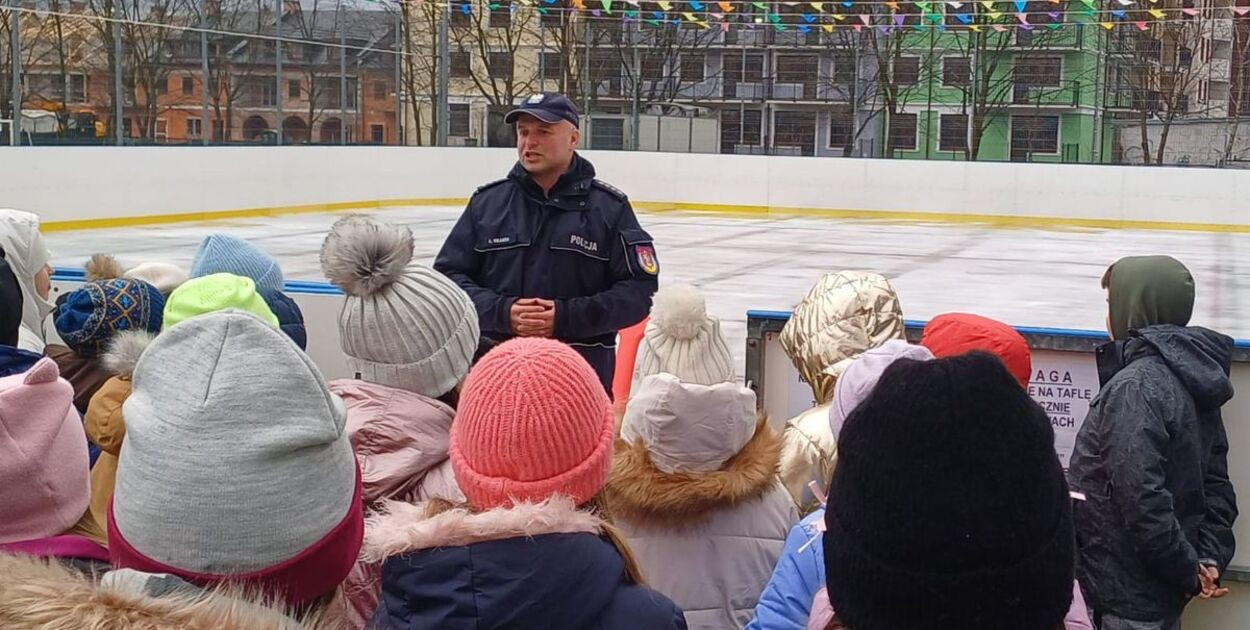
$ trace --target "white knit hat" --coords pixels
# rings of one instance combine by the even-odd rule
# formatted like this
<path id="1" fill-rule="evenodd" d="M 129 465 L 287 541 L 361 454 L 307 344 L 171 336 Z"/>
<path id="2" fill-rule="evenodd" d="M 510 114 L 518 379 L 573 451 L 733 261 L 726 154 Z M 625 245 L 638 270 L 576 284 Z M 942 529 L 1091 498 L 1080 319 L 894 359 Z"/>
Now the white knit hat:
<path id="1" fill-rule="evenodd" d="M 124 272 L 124 278 L 142 280 L 156 287 L 162 294 L 167 296 L 188 280 L 188 272 L 173 264 L 161 262 L 144 262 Z"/>
<path id="2" fill-rule="evenodd" d="M 679 284 L 663 287 L 655 294 L 650 317 L 638 352 L 634 381 L 635 385 L 646 376 L 662 373 L 672 374 L 683 382 L 708 386 L 734 380 L 733 356 L 721 332 L 719 319 L 707 314 L 705 299 L 698 289 L 690 285 Z"/>
<path id="3" fill-rule="evenodd" d="M 348 295 L 339 317 L 342 348 L 348 358 L 348 366 L 362 380 L 409 391 L 433 398 L 447 394 L 466 377 L 477 349 L 480 335 L 477 311 L 468 295 L 447 277 L 425 265 L 413 262 L 413 236 L 407 228 L 393 225 L 362 215 L 351 215 L 336 222 L 323 244 L 320 261 L 326 277 Z"/>

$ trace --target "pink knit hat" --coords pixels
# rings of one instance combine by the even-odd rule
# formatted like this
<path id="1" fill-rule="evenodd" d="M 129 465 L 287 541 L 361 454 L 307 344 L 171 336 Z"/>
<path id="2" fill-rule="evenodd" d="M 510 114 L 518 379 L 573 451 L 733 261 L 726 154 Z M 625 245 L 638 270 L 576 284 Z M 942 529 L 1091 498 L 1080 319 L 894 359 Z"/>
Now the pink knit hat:
<path id="1" fill-rule="evenodd" d="M 86 513 L 90 497 L 87 440 L 83 427 L 73 406 L 73 387 L 60 377 L 57 365 L 51 359 L 43 358 L 26 373 L 0 378 L 0 454 L 0 525 L 0 543 L 25 541 L 62 535 L 76 524 Z"/>
<path id="2" fill-rule="evenodd" d="M 609 400 L 594 370 L 571 347 L 546 339 L 521 338 L 506 342 L 487 354 L 469 373 L 452 428 L 450 455 L 456 480 L 471 505 L 479 509 L 511 506 L 513 502 L 545 500 L 555 494 L 564 494 L 580 505 L 594 497 L 605 483 L 611 467 L 614 430 Z"/>

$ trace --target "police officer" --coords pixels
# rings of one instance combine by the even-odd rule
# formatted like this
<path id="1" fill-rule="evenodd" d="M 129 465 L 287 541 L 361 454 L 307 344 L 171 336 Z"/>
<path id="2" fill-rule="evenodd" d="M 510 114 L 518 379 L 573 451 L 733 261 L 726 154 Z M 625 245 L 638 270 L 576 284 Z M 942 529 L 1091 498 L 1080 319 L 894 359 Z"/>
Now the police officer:
<path id="1" fill-rule="evenodd" d="M 516 336 L 553 338 L 573 346 L 596 370 L 606 390 L 611 393 L 617 332 L 644 319 L 658 285 L 659 264 L 652 237 L 641 228 L 625 194 L 595 178 L 594 166 L 576 152 L 580 138 L 578 109 L 566 96 L 550 93 L 532 95 L 504 118 L 508 124 L 515 124 L 519 160 L 506 178 L 478 188 L 436 258 L 435 268 L 457 282 L 472 298 L 477 308 L 485 348 Z"/>

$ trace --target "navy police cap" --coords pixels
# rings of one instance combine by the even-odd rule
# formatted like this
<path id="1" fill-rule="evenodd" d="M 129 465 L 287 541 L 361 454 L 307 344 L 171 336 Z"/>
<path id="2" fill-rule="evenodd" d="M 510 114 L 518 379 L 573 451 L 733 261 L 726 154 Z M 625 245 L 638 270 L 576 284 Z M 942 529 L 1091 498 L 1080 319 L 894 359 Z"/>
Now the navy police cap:
<path id="1" fill-rule="evenodd" d="M 575 104 L 567 97 L 558 93 L 536 93 L 526 98 L 519 106 L 508 113 L 505 118 L 505 124 L 514 124 L 520 115 L 529 115 L 550 124 L 567 121 L 575 126 L 579 126 L 579 113 Z"/>

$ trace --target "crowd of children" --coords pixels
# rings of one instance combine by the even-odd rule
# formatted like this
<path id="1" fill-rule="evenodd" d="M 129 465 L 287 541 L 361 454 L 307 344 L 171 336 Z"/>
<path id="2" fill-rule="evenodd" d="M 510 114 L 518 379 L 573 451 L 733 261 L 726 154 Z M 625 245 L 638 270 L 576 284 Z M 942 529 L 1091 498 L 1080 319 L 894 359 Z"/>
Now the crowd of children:
<path id="1" fill-rule="evenodd" d="M 219 233 L 205 238 L 189 271 L 152 260 L 127 269 L 109 256 L 92 257 L 86 283 L 52 302 L 49 255 L 34 214 L 3 209 L 0 222 L 0 628 L 592 628 L 1089 630 L 1116 612 L 1113 600 L 1085 601 L 1097 577 L 1077 581 L 1078 558 L 1087 545 L 1070 490 L 1054 450 L 1051 423 L 1026 392 L 1031 370 L 1029 345 L 1012 327 L 972 314 L 947 314 L 931 320 L 919 345 L 906 342 L 901 298 L 879 273 L 844 271 L 822 277 L 796 308 L 780 339 L 818 405 L 780 427 L 758 413 L 756 393 L 738 381 L 727 342 L 696 287 L 667 284 L 654 296 L 650 318 L 636 330 L 615 407 L 594 369 L 568 346 L 547 339 L 515 338 L 478 357 L 480 330 L 474 303 L 453 281 L 415 259 L 410 230 L 360 214 L 335 223 L 321 247 L 322 272 L 345 296 L 337 327 L 351 377 L 328 382 L 304 352 L 309 334 L 275 260 L 251 243 Z M 1138 276 L 1129 319 L 1111 303 L 1117 337 L 1162 323 L 1173 336 L 1189 319 L 1152 303 L 1180 273 Z M 1231 558 L 1232 505 L 1225 530 L 1203 529 L 1217 541 L 1202 559 L 1221 571 Z M 1201 570 L 1189 595 L 1217 595 Z M 1220 405 L 1232 394 L 1214 377 L 1207 387 Z M 1213 333 L 1199 338 L 1213 348 L 1230 341 Z"/>

